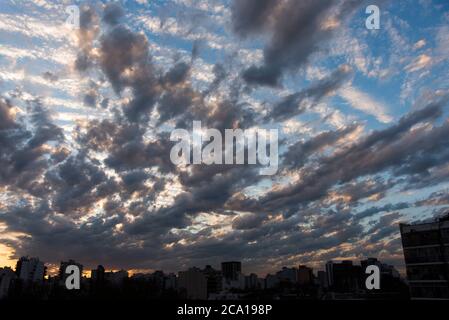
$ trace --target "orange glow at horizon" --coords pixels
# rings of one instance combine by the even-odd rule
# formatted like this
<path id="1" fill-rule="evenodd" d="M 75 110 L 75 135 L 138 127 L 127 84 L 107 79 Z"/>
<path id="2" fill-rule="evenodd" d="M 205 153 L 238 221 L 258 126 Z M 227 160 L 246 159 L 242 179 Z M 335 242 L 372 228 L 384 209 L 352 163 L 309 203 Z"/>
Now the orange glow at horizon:
<path id="1" fill-rule="evenodd" d="M 14 250 L 11 248 L 3 244 L 0 244 L 0 268 L 5 266 L 10 267 L 14 269 L 16 264 L 16 262 L 13 258 L 12 260 L 11 258 L 14 253 Z"/>

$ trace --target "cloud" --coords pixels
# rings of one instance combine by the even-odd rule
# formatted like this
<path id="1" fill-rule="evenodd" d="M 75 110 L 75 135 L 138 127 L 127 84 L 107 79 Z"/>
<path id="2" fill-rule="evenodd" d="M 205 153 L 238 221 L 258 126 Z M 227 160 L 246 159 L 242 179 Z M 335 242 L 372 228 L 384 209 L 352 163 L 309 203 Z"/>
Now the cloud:
<path id="1" fill-rule="evenodd" d="M 241 36 L 245 37 L 252 33 L 259 33 L 261 28 L 267 26 L 270 22 L 271 17 L 276 9 L 280 6 L 280 2 L 275 0 L 247 0 L 243 1 L 234 1 L 231 6 L 233 31 Z"/>
<path id="2" fill-rule="evenodd" d="M 426 46 L 427 43 L 425 39 L 421 39 L 414 44 L 414 49 L 417 50 L 418 50 Z"/>
<path id="3" fill-rule="evenodd" d="M 261 66 L 253 65 L 243 72 L 242 76 L 244 80 L 250 84 L 270 86 L 279 86 L 282 75 L 286 70 L 295 70 L 304 65 L 315 51 L 322 49 L 325 44 L 332 36 L 339 23 L 352 13 L 353 9 L 357 7 L 360 3 L 356 1 L 344 1 L 339 3 L 333 0 L 315 1 L 310 0 L 277 2 L 273 1 L 265 1 L 259 6 L 255 4 L 260 2 L 251 0 L 252 1 L 234 1 L 232 13 L 233 21 L 233 27 L 237 34 L 244 37 L 250 34 L 268 32 L 271 36 L 264 49 L 264 60 Z M 336 21 L 331 25 L 323 24 L 323 21 L 332 20 Z"/>
<path id="4" fill-rule="evenodd" d="M 125 87 L 131 87 L 133 94 L 133 98 L 125 108 L 125 113 L 128 118 L 134 122 L 140 120 L 147 119 L 149 112 L 153 109 L 158 93 L 159 87 L 154 72 L 154 68 L 152 64 L 148 49 L 148 42 L 145 36 L 141 34 L 134 33 L 122 25 L 118 25 L 113 28 L 100 39 L 101 43 L 99 62 L 102 69 L 117 94 L 120 94 Z"/>
<path id="5" fill-rule="evenodd" d="M 356 219 L 360 220 L 369 217 L 371 217 L 381 212 L 389 212 L 399 210 L 406 209 L 410 207 L 410 204 L 403 202 L 395 204 L 389 204 L 379 207 L 372 207 L 362 211 L 356 214 Z"/>
<path id="6" fill-rule="evenodd" d="M 51 164 L 51 158 L 48 159 L 55 150 L 47 147 L 47 142 L 60 143 L 65 139 L 61 129 L 52 123 L 48 111 L 44 108 L 39 100 L 32 101 L 29 110 L 30 116 L 29 123 L 29 127 L 17 119 L 14 113 L 15 107 L 8 101 L 0 100 L 0 114 L 2 117 L 0 123 L 0 185 L 9 186 L 12 190 L 16 189 L 20 192 L 22 190 L 34 194 L 40 194 L 46 190 L 46 186 L 39 178 Z"/>
<path id="7" fill-rule="evenodd" d="M 371 242 L 377 242 L 380 240 L 393 234 L 397 234 L 398 225 L 396 223 L 401 216 L 398 212 L 394 212 L 381 216 L 374 226 L 369 229 L 367 233 L 370 235 L 369 240 Z"/>
<path id="8" fill-rule="evenodd" d="M 423 54 L 418 57 L 411 63 L 405 67 L 405 71 L 406 70 L 409 72 L 415 72 L 428 67 L 432 64 L 432 58 L 426 54 Z"/>
<path id="9" fill-rule="evenodd" d="M 352 69 L 346 65 L 341 65 L 340 67 L 328 76 L 312 84 L 307 88 L 303 90 L 287 96 L 270 111 L 266 117 L 267 120 L 278 121 L 287 120 L 292 117 L 303 113 L 308 109 L 314 106 L 327 96 L 332 94 L 341 86 L 342 86 L 352 73 Z"/>
<path id="10" fill-rule="evenodd" d="M 42 77 L 47 80 L 53 82 L 54 82 L 58 80 L 58 76 L 55 74 L 51 72 L 47 71 L 43 73 Z"/>
<path id="11" fill-rule="evenodd" d="M 357 126 L 348 126 L 348 127 L 340 129 L 336 131 L 331 131 L 323 132 L 312 138 L 304 142 L 303 141 L 299 141 L 290 146 L 286 152 L 282 156 L 283 160 L 283 164 L 287 166 L 290 169 L 296 169 L 301 168 L 312 155 L 323 150 L 324 148 L 333 146 L 341 139 L 357 130 Z"/>
<path id="12" fill-rule="evenodd" d="M 250 213 L 252 214 L 248 214 L 241 216 L 237 217 L 233 220 L 232 225 L 233 229 L 239 230 L 243 230 L 254 229 L 260 227 L 262 223 L 266 218 L 263 214 L 256 214 Z"/>
<path id="13" fill-rule="evenodd" d="M 419 201 L 418 201 L 414 204 L 417 206 L 435 206 L 448 205 L 449 203 L 449 194 L 446 189 L 445 191 L 438 191 L 433 193 L 426 199 Z"/>
<path id="14" fill-rule="evenodd" d="M 447 96 L 436 103 L 431 103 L 424 108 L 409 114 L 400 119 L 398 123 L 384 130 L 374 132 L 349 147 L 322 159 L 317 167 L 304 174 L 300 181 L 269 193 L 260 200 L 260 205 L 268 210 L 279 210 L 286 207 L 309 203 L 325 196 L 330 188 L 334 185 L 350 181 L 357 178 L 362 177 L 392 168 L 403 168 L 418 157 L 417 150 L 433 150 L 445 155 L 444 132 L 449 129 L 449 124 L 446 123 L 429 131 L 424 129 L 418 133 L 411 130 L 414 125 L 430 120 L 434 120 L 442 115 L 442 109 L 447 103 Z M 421 143 L 416 144 L 417 140 Z"/>
<path id="15" fill-rule="evenodd" d="M 137 23 L 146 22 L 143 34 L 134 23 L 125 25 L 123 8 L 115 4 L 82 7 L 76 61 L 70 54 L 59 58 L 58 63 L 73 63 L 80 74 L 67 74 L 71 66 L 38 68 L 33 78 L 23 71 L 18 78 L 16 70 L 1 72 L 10 78 L 8 86 L 21 87 L 27 77 L 45 85 L 44 90 L 3 90 L 8 98 L 0 101 L 0 187 L 4 201 L 0 205 L 1 233 L 16 236 L 1 237 L 0 242 L 15 250 L 15 256 L 33 254 L 49 262 L 72 258 L 79 260 L 88 268 L 101 262 L 111 268 L 151 267 L 174 271 L 194 265 L 216 263 L 226 259 L 245 259 L 246 270 L 267 272 L 286 264 L 307 263 L 320 268 L 326 260 L 338 257 L 361 257 L 366 254 L 379 255 L 394 260 L 401 253 L 396 222 L 403 216 L 395 211 L 443 209 L 447 201 L 442 190 L 421 201 L 402 199 L 403 193 L 425 188 L 442 188 L 449 178 L 448 124 L 445 92 L 430 89 L 402 119 L 393 119 L 387 107 L 371 94 L 349 85 L 354 72 L 366 72 L 378 62 L 360 59 L 365 43 L 346 42 L 359 45 L 349 62 L 358 68 L 354 69 L 340 59 L 323 59 L 314 53 L 327 49 L 331 39 L 346 27 L 345 22 L 359 1 L 267 1 L 234 1 L 230 27 L 227 12 L 222 5 L 193 7 L 190 3 L 178 2 L 166 7 L 204 12 L 198 15 L 186 11 L 181 21 L 186 22 L 187 28 L 173 17 L 144 19 L 139 12 L 126 11 L 126 17 Z M 297 123 L 304 126 L 304 130 L 285 131 L 280 143 L 280 174 L 270 178 L 258 176 L 258 166 L 201 165 L 178 167 L 171 164 L 169 132 L 173 127 L 190 129 L 193 120 L 201 120 L 204 126 L 224 130 L 228 128 L 250 128 Z M 251 89 L 251 85 L 281 86 L 283 75 L 304 68 L 327 69 L 337 61 L 343 64 L 326 74 L 321 72 L 303 89 L 295 83 L 286 83 L 289 95 L 277 98 L 279 92 L 270 88 Z M 55 62 L 33 48 L 13 51 L 14 45 L 8 45 L 6 52 L 20 65 L 19 57 L 39 62 Z M 326 98 L 338 95 L 362 113 L 360 122 L 349 115 L 342 121 L 336 98 L 326 107 Z M 366 113 L 390 125 L 385 129 L 372 131 L 369 123 L 362 124 Z M 79 118 L 73 131 L 62 131 L 65 121 Z M 425 52 L 436 61 L 443 61 L 438 49 Z M 224 48 L 224 58 L 214 61 L 216 48 Z M 62 110 L 72 113 L 70 117 L 56 114 L 53 121 L 52 112 Z M 229 28 L 246 43 L 239 42 L 226 32 Z M 205 20 L 204 11 L 213 12 L 214 17 Z M 198 41 L 208 45 L 198 51 Z M 42 100 L 33 96 L 35 92 L 43 95 Z M 253 47 L 262 43 L 263 51 Z"/>
<path id="16" fill-rule="evenodd" d="M 350 104 L 353 108 L 361 111 L 365 113 L 373 116 L 379 121 L 385 123 L 389 123 L 393 121 L 392 116 L 388 115 L 388 111 L 387 107 L 382 104 L 371 97 L 367 94 L 352 86 L 346 86 L 338 91 L 338 94 Z"/>
<path id="17" fill-rule="evenodd" d="M 12 128 L 16 126 L 15 120 L 14 111 L 13 107 L 9 101 L 5 100 L 0 100 L 0 128 L 2 131 L 8 129 Z"/>
<path id="18" fill-rule="evenodd" d="M 125 13 L 123 9 L 119 3 L 117 3 L 111 2 L 113 3 L 109 3 L 105 6 L 102 19 L 103 19 L 103 21 L 110 25 L 114 25 L 118 24 L 120 19 L 124 16 Z"/>

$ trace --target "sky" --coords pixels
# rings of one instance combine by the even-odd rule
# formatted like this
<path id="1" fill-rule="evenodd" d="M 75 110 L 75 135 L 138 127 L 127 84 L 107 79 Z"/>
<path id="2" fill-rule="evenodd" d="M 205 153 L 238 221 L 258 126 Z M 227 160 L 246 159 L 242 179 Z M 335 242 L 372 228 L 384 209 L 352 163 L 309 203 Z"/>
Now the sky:
<path id="1" fill-rule="evenodd" d="M 89 1 L 3 0 L 0 9 L 0 265 L 15 265 L 15 260 L 24 255 L 36 256 L 53 267 L 62 260 L 75 259 L 89 269 L 101 263 L 108 269 L 126 269 L 175 271 L 230 260 L 242 260 L 244 272 L 269 273 L 284 267 L 305 264 L 320 270 L 327 260 L 378 258 L 403 270 L 403 257 L 398 223 L 428 221 L 449 211 L 449 118 L 449 3 L 444 0 L 395 1 L 381 0 L 255 0 Z M 274 176 L 261 176 L 257 165 L 199 165 L 175 166 L 170 160 L 170 132 L 176 128 L 191 129 L 193 121 L 201 121 L 205 127 L 223 129 L 279 129 L 279 169 Z M 375 4 L 380 8 L 380 30 L 367 30 L 365 7 Z M 78 6 L 80 14 L 79 29 L 68 23 L 67 6 Z"/>

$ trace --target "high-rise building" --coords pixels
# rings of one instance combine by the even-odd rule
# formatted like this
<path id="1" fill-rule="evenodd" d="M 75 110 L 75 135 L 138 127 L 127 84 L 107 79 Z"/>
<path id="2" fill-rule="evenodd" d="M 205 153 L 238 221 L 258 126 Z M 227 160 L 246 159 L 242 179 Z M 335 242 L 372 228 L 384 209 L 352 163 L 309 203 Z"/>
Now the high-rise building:
<path id="1" fill-rule="evenodd" d="M 37 258 L 21 257 L 18 261 L 16 267 L 16 273 L 18 278 L 26 282 L 38 282 L 43 281 L 45 274 L 46 269 L 44 263 Z"/>
<path id="2" fill-rule="evenodd" d="M 380 299 L 409 299 L 409 292 L 408 287 L 405 282 L 401 278 L 399 272 L 391 265 L 386 264 L 381 262 L 375 258 L 369 258 L 361 261 L 362 273 L 363 276 L 362 281 L 362 286 L 364 282 L 365 283 L 369 274 L 366 273 L 368 266 L 373 265 L 377 266 L 380 271 L 380 285 L 379 289 L 373 290 L 365 290 L 366 294 L 367 294 L 372 298 L 376 297 Z"/>
<path id="3" fill-rule="evenodd" d="M 16 275 L 12 269 L 8 267 L 4 267 L 6 268 L 0 268 L 0 300 L 8 295 L 9 290 L 12 280 L 16 278 Z"/>
<path id="4" fill-rule="evenodd" d="M 400 278 L 400 274 L 399 273 L 394 267 L 394 266 L 383 263 L 382 263 L 376 258 L 367 258 L 366 260 L 362 260 L 361 263 L 362 270 L 364 273 L 368 266 L 373 265 L 375 265 L 379 267 L 382 276 L 389 276 L 395 278 Z"/>
<path id="5" fill-rule="evenodd" d="M 79 268 L 80 280 L 81 280 L 83 268 L 83 265 L 74 261 L 74 260 L 69 259 L 71 260 L 65 261 L 61 261 L 58 276 L 59 274 L 60 283 L 61 285 L 65 285 L 66 278 L 71 274 L 66 274 L 66 268 L 71 265 L 75 265 Z"/>
<path id="6" fill-rule="evenodd" d="M 245 289 L 250 290 L 252 290 L 261 289 L 260 284 L 260 280 L 256 274 L 252 273 L 250 275 L 246 276 L 245 277 Z"/>
<path id="7" fill-rule="evenodd" d="M 362 277 L 361 266 L 353 265 L 353 261 L 345 260 L 339 263 L 330 261 L 326 263 L 326 272 L 328 279 L 328 283 L 331 290 L 337 292 L 355 292 L 361 288 L 361 283 Z"/>
<path id="8" fill-rule="evenodd" d="M 187 299 L 202 300 L 207 300 L 207 279 L 205 274 L 198 268 L 191 268 L 186 271 L 180 271 L 178 275 L 178 287 L 185 290 Z"/>
<path id="9" fill-rule="evenodd" d="M 105 269 L 102 265 L 98 265 L 97 269 L 91 270 L 91 281 L 95 283 L 103 283 L 105 279 Z"/>
<path id="10" fill-rule="evenodd" d="M 208 265 L 203 269 L 203 273 L 205 274 L 207 281 L 207 294 L 208 296 L 213 293 L 219 293 L 222 289 L 222 275 L 220 271 L 216 270 L 209 265 Z"/>
<path id="11" fill-rule="evenodd" d="M 304 265 L 299 265 L 297 272 L 298 276 L 297 275 L 298 283 L 301 285 L 307 285 L 313 283 L 314 278 L 313 273 L 313 269 L 308 267 Z"/>
<path id="12" fill-rule="evenodd" d="M 241 262 L 235 261 L 228 262 L 222 262 L 221 266 L 222 270 L 222 286 L 223 290 L 241 289 L 245 289 L 245 278 L 242 272 Z"/>
<path id="13" fill-rule="evenodd" d="M 240 277 L 241 272 L 242 274 L 241 262 L 233 261 L 229 261 L 231 262 L 222 262 L 221 266 L 223 278 L 227 280 L 236 281 L 238 281 Z"/>
<path id="14" fill-rule="evenodd" d="M 402 242 L 411 297 L 413 299 L 449 299 L 449 213 L 448 215 L 433 222 L 416 224 L 401 224 L 400 227 Z"/>

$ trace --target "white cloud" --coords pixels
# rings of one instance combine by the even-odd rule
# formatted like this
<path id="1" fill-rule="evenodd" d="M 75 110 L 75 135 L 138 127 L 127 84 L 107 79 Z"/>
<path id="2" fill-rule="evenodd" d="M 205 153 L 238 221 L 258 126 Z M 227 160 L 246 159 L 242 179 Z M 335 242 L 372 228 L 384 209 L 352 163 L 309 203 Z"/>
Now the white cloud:
<path id="1" fill-rule="evenodd" d="M 425 39 L 422 39 L 418 41 L 414 44 L 414 49 L 417 50 L 423 48 L 427 44 Z"/>
<path id="2" fill-rule="evenodd" d="M 47 41 L 58 41 L 66 43 L 68 42 L 72 45 L 76 44 L 75 32 L 65 24 L 63 20 L 59 21 L 43 21 L 40 19 L 24 15 L 15 15 L 2 13 L 0 16 L 0 30 L 12 33 L 19 33 L 31 38 L 35 38 Z"/>
<path id="3" fill-rule="evenodd" d="M 356 88 L 351 86 L 347 86 L 347 87 L 340 89 L 338 93 L 341 97 L 349 103 L 353 108 L 376 117 L 377 120 L 384 123 L 389 123 L 393 120 L 391 116 L 387 114 L 387 107 L 370 96 L 367 93 L 363 92 Z"/>
<path id="4" fill-rule="evenodd" d="M 427 67 L 431 65 L 432 63 L 432 58 L 429 56 L 425 54 L 423 54 L 418 57 L 411 63 L 405 67 L 405 71 L 406 70 L 409 72 L 415 72 Z"/>

